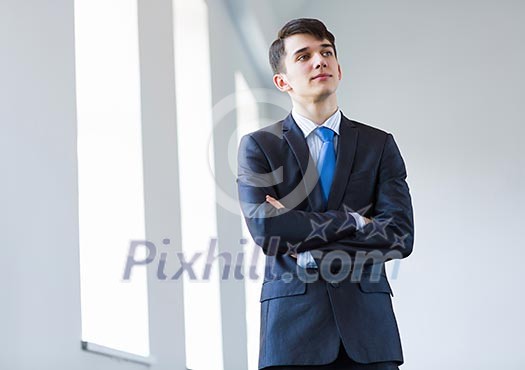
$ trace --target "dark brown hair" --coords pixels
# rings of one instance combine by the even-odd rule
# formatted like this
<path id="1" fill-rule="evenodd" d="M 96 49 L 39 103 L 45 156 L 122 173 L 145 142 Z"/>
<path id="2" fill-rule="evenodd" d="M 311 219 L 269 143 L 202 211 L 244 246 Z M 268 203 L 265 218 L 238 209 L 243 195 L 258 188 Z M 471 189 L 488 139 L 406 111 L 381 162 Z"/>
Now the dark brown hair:
<path id="1" fill-rule="evenodd" d="M 333 46 L 335 56 L 337 57 L 337 54 L 335 44 L 335 37 L 326 27 L 322 22 L 316 19 L 308 18 L 300 18 L 298 19 L 294 19 L 286 23 L 279 31 L 276 40 L 271 45 L 269 51 L 269 61 L 274 74 L 284 71 L 284 67 L 282 64 L 282 58 L 285 54 L 284 39 L 295 34 L 309 34 L 320 40 L 327 39 Z"/>

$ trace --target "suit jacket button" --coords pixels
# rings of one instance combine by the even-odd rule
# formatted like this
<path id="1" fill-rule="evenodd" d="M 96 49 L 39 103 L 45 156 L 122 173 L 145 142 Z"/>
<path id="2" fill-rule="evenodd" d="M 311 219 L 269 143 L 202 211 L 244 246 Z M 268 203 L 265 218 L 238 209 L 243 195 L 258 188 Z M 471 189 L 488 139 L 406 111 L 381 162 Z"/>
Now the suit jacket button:
<path id="1" fill-rule="evenodd" d="M 333 282 L 331 283 L 330 283 L 332 287 L 337 288 L 341 285 L 340 284 L 339 282 Z"/>

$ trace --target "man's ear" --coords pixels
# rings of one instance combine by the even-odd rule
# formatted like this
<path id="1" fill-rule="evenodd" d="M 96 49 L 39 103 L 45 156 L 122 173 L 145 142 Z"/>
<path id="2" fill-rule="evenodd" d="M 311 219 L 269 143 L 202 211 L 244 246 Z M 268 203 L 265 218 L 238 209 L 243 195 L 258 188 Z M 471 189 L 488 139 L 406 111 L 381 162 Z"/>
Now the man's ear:
<path id="1" fill-rule="evenodd" d="M 292 89 L 290 85 L 288 83 L 285 75 L 281 73 L 280 73 L 273 75 L 273 81 L 275 86 L 282 92 L 286 92 L 291 90 Z"/>
<path id="2" fill-rule="evenodd" d="M 342 80 L 342 70 L 340 64 L 338 64 L 338 79 L 341 80 Z"/>

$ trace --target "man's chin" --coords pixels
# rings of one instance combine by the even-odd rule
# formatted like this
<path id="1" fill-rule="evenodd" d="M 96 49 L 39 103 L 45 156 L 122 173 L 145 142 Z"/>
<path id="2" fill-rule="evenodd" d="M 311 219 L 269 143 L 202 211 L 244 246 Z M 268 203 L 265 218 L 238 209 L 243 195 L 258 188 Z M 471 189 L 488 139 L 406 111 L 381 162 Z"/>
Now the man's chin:
<path id="1" fill-rule="evenodd" d="M 322 89 L 313 89 L 310 91 L 300 94 L 297 93 L 297 91 L 291 92 L 289 93 L 292 98 L 297 100 L 301 100 L 305 99 L 310 101 L 314 101 L 316 102 L 325 100 L 332 96 L 336 93 L 337 87 L 325 87 Z"/>
<path id="2" fill-rule="evenodd" d="M 336 88 L 328 88 L 320 91 L 316 91 L 312 96 L 314 99 L 314 101 L 322 101 L 327 99 L 332 96 L 336 93 Z"/>

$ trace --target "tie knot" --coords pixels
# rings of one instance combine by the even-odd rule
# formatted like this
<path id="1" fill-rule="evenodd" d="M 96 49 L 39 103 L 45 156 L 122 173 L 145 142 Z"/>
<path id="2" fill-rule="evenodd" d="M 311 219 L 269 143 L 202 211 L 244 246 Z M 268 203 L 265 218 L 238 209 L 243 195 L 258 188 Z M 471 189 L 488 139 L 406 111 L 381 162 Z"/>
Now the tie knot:
<path id="1" fill-rule="evenodd" d="M 319 127 L 316 132 L 317 134 L 323 142 L 330 142 L 333 140 L 335 132 L 331 129 L 327 127 L 321 126 L 323 127 Z"/>

